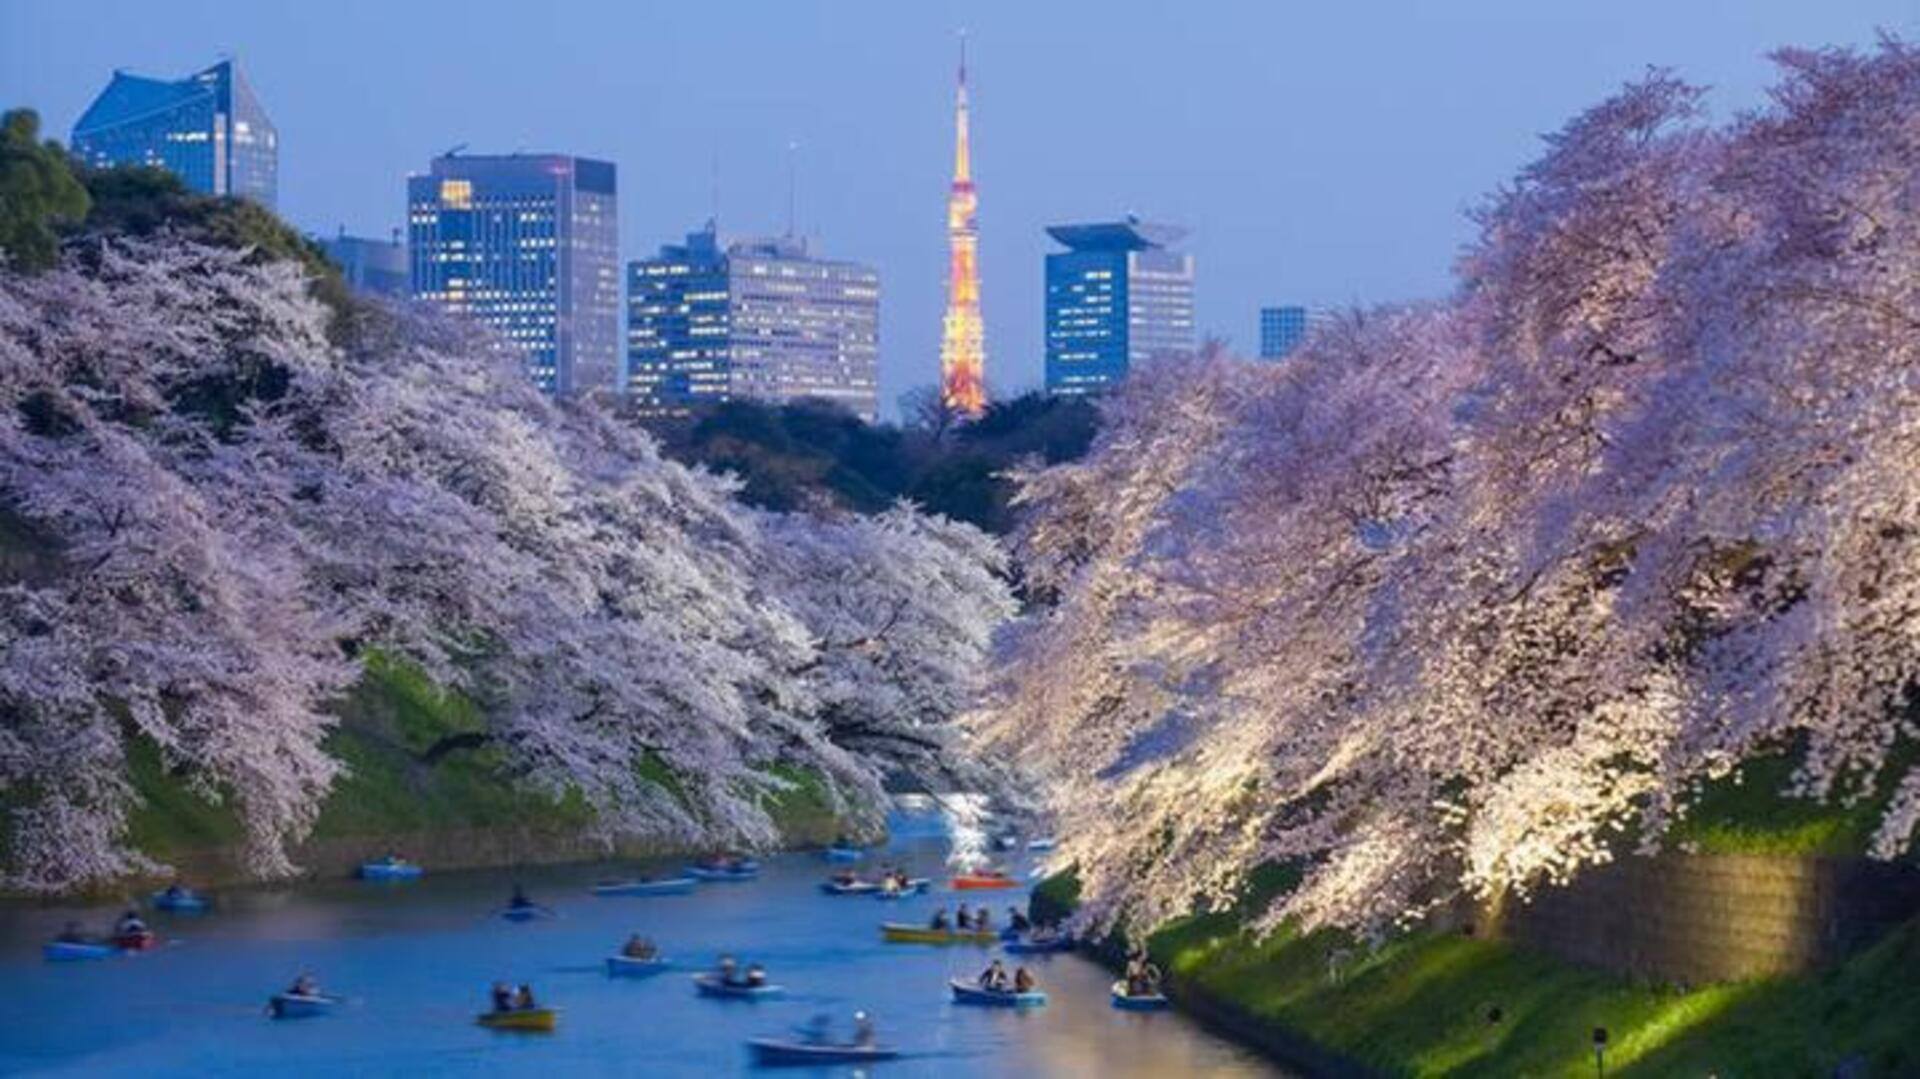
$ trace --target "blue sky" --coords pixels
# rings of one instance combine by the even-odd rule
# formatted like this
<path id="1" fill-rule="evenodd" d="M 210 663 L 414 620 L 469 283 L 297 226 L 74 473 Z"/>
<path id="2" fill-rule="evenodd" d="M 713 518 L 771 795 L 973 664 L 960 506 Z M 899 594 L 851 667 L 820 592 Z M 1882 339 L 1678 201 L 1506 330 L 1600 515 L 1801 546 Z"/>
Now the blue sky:
<path id="1" fill-rule="evenodd" d="M 945 257 L 943 227 L 956 30 L 969 30 L 990 382 L 1005 391 L 1040 381 L 1043 225 L 1134 212 L 1192 227 L 1202 329 L 1251 348 L 1261 303 L 1367 304 L 1443 293 L 1454 254 L 1471 235 L 1462 211 L 1536 153 L 1539 136 L 1653 64 L 1711 86 L 1720 116 L 1759 103 L 1772 72 L 1764 54 L 1778 45 L 1870 44 L 1877 28 L 1920 37 L 1920 0 L 1827 0 L 1387 3 L 897 2 L 801 0 L 755 3 L 401 2 L 259 3 L 0 0 L 0 106 L 33 105 L 60 138 L 117 66 L 152 75 L 183 75 L 224 53 L 237 55 L 282 135 L 281 212 L 302 229 L 384 235 L 403 220 L 404 175 L 460 142 L 477 152 L 542 149 L 609 158 L 620 166 L 622 254 L 637 257 L 697 226 L 710 214 L 717 160 L 723 232 L 768 232 L 785 228 L 788 143 L 797 143 L 799 225 L 824 252 L 874 263 L 884 276 L 882 402 L 935 379 Z"/>

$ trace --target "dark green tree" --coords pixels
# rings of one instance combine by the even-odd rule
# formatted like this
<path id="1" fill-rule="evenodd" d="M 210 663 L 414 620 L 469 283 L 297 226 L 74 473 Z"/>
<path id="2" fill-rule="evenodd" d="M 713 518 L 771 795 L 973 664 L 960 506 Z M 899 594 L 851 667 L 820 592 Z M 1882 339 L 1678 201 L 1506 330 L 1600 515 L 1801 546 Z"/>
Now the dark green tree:
<path id="1" fill-rule="evenodd" d="M 49 268 L 57 261 L 60 225 L 82 221 L 89 209 L 89 196 L 76 176 L 63 149 L 54 140 L 40 141 L 38 114 L 28 109 L 14 109 L 0 116 L 0 251 L 6 255 L 5 264 L 14 269 L 33 272 Z"/>

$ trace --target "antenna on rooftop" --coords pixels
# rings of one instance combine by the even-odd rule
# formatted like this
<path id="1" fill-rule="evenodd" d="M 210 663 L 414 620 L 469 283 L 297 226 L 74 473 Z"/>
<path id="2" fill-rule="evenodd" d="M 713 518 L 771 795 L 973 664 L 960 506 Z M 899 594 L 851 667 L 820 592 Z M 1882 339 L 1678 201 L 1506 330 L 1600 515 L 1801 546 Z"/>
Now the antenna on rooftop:
<path id="1" fill-rule="evenodd" d="M 449 149 L 441 156 L 446 157 L 454 157 L 468 147 L 469 143 L 463 142 Z"/>
<path id="2" fill-rule="evenodd" d="M 799 148 L 799 141 L 793 140 L 788 143 L 788 167 L 789 176 L 786 236 L 790 238 L 795 235 L 795 227 L 797 196 L 797 152 Z"/>

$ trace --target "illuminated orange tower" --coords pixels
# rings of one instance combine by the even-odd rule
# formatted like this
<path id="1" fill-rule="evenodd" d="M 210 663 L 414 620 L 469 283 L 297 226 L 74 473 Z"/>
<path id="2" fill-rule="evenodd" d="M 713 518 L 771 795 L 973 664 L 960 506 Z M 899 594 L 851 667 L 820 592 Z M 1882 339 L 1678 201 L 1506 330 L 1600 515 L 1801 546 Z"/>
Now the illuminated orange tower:
<path id="1" fill-rule="evenodd" d="M 957 87 L 955 165 L 948 203 L 948 229 L 950 245 L 948 300 L 944 318 L 941 352 L 942 399 L 949 408 L 966 417 L 976 417 L 986 408 L 984 335 L 977 261 L 977 194 L 971 178 L 969 139 L 969 109 L 963 36 Z"/>

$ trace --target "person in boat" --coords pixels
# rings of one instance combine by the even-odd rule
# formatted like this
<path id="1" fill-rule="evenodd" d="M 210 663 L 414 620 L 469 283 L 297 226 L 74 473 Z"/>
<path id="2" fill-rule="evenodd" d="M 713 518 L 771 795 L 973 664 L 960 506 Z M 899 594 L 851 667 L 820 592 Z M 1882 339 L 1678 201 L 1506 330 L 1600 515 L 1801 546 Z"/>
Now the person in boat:
<path id="1" fill-rule="evenodd" d="M 641 960 L 651 960 L 658 955 L 657 946 L 647 937 L 638 933 L 633 933 L 622 947 L 622 955 L 627 958 Z"/>
<path id="2" fill-rule="evenodd" d="M 970 908 L 963 902 L 958 905 L 954 921 L 957 931 L 966 932 L 972 928 L 972 916 Z"/>
<path id="3" fill-rule="evenodd" d="M 877 1041 L 877 1032 L 873 1021 L 866 1011 L 855 1011 L 853 1018 L 853 1037 L 852 1044 L 858 1047 L 867 1048 L 873 1047 Z"/>
<path id="4" fill-rule="evenodd" d="M 982 971 L 978 978 L 978 983 L 981 988 L 993 992 L 1006 992 L 1008 977 L 1003 962 L 998 958 L 994 958 L 987 969 Z"/>
<path id="5" fill-rule="evenodd" d="M 929 923 L 929 929 L 936 931 L 945 931 L 951 928 L 947 909 L 943 906 L 935 910 Z"/>
<path id="6" fill-rule="evenodd" d="M 829 1044 L 829 1038 L 832 1022 L 831 1016 L 825 1012 L 813 1015 L 807 1023 L 798 1028 L 799 1039 L 803 1044 L 819 1046 Z"/>
<path id="7" fill-rule="evenodd" d="M 509 909 L 516 910 L 525 910 L 539 907 L 526 893 L 522 885 L 516 882 L 513 887 L 513 892 L 508 904 Z"/>
<path id="8" fill-rule="evenodd" d="M 512 1010 L 513 1004 L 513 993 L 510 987 L 504 982 L 497 981 L 492 985 L 490 993 L 492 1006 L 495 1012 L 506 1012 Z"/>
<path id="9" fill-rule="evenodd" d="M 513 998 L 512 1004 L 513 1010 L 524 1011 L 534 1010 L 537 1006 L 530 984 L 524 982 L 519 987 Z"/>
<path id="10" fill-rule="evenodd" d="M 973 920 L 974 931 L 985 932 L 992 930 L 992 922 L 990 910 L 983 905 L 976 910 Z"/>
<path id="11" fill-rule="evenodd" d="M 831 881 L 836 885 L 842 887 L 848 887 L 857 883 L 858 879 L 857 874 L 850 870 L 842 870 L 832 874 Z"/>
<path id="12" fill-rule="evenodd" d="M 146 933 L 148 928 L 136 911 L 129 909 L 120 917 L 115 927 L 115 935 L 124 937 L 142 935 Z"/>
<path id="13" fill-rule="evenodd" d="M 747 987 L 757 988 L 767 985 L 767 976 L 763 967 L 756 962 L 748 966 L 745 974 L 744 983 Z"/>
<path id="14" fill-rule="evenodd" d="M 173 882 L 162 893 L 164 897 L 170 901 L 178 901 L 192 897 L 192 892 L 187 888 L 178 882 Z"/>
<path id="15" fill-rule="evenodd" d="M 313 997 L 319 994 L 318 984 L 314 977 L 309 972 L 303 972 L 296 977 L 287 991 L 288 995 L 303 997 Z"/>
<path id="16" fill-rule="evenodd" d="M 1037 980 L 1028 968 L 1023 965 L 1016 969 L 1013 979 L 1013 991 L 1022 994 L 1032 992 L 1037 988 Z"/>
<path id="17" fill-rule="evenodd" d="M 719 958 L 716 972 L 722 984 L 728 986 L 738 986 L 742 983 L 739 977 L 737 960 L 730 955 L 724 955 Z"/>
<path id="18" fill-rule="evenodd" d="M 55 941 L 60 943 L 75 944 L 90 943 L 79 922 L 75 921 L 68 921 L 59 934 L 55 937 Z"/>
<path id="19" fill-rule="evenodd" d="M 1032 930 L 1033 926 L 1026 914 L 1014 906 L 1008 906 L 1009 926 L 1017 933 L 1025 934 Z"/>
<path id="20" fill-rule="evenodd" d="M 883 876 L 880 882 L 880 890 L 886 895 L 898 895 L 902 889 L 895 875 L 890 873 Z"/>

